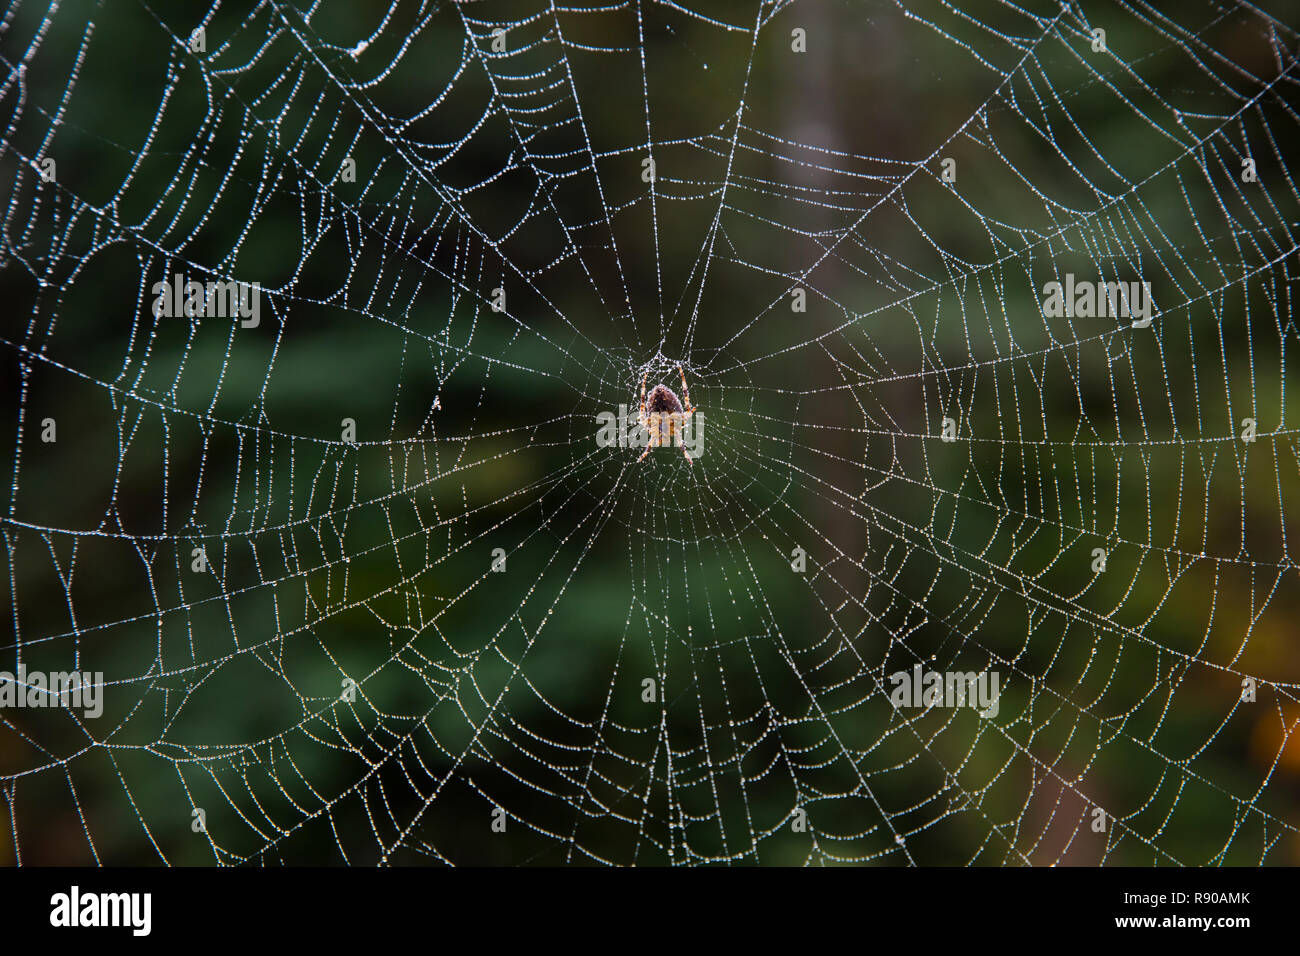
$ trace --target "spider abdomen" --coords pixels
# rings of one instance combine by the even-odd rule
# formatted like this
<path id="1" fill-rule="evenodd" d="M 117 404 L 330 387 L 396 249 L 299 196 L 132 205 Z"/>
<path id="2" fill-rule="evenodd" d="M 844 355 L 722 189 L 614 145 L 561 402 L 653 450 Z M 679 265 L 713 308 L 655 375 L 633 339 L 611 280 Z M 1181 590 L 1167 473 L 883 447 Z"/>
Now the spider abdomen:
<path id="1" fill-rule="evenodd" d="M 650 394 L 646 402 L 646 410 L 647 414 L 666 413 L 679 413 L 683 411 L 683 407 L 680 401 L 673 391 L 664 385 L 660 384 L 656 386 Z"/>

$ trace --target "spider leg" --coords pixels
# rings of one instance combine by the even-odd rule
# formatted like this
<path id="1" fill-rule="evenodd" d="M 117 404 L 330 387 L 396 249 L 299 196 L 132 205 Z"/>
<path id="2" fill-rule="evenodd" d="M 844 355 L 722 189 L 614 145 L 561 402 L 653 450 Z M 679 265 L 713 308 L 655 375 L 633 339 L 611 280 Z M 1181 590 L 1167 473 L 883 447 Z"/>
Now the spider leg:
<path id="1" fill-rule="evenodd" d="M 646 458 L 652 448 L 656 447 L 655 437 L 656 433 L 652 427 L 657 427 L 657 422 L 651 422 L 651 416 L 645 414 L 643 402 L 642 407 L 642 412 L 638 420 L 640 427 L 644 429 L 646 433 L 646 445 L 642 454 L 637 460 L 638 463 Z"/>
<path id="2" fill-rule="evenodd" d="M 679 363 L 678 368 L 681 378 L 686 409 L 687 412 L 693 412 L 694 410 L 689 398 L 689 391 L 683 368 Z"/>
<path id="3" fill-rule="evenodd" d="M 646 411 L 646 382 L 648 374 L 648 368 L 641 381 L 640 394 L 640 401 L 638 419 L 638 425 L 645 427 L 647 422 Z"/>
<path id="4" fill-rule="evenodd" d="M 689 463 L 693 464 L 693 460 L 686 450 L 685 445 L 681 440 L 682 430 L 685 421 L 689 413 L 682 412 L 672 414 L 669 419 L 669 432 L 670 444 L 675 444 L 682 449 L 684 455 Z"/>

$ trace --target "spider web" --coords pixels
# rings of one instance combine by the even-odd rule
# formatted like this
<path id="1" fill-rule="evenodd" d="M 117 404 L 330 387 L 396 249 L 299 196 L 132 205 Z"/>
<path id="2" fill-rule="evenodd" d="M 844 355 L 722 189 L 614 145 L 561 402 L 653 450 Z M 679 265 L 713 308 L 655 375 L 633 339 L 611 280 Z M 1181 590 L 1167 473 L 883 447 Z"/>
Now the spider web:
<path id="1" fill-rule="evenodd" d="M 0 668 L 98 673 L 104 711 L 0 709 L 1 858 L 10 862 L 1251 864 L 1299 861 L 1298 577 L 1288 534 L 1300 479 L 1290 375 L 1300 195 L 1286 159 L 1297 140 L 1295 26 L 1250 3 L 821 3 L 619 2 L 54 4 L 15 0 L 0 19 L 5 429 L 14 439 L 2 538 L 14 630 L 0 641 Z M 597 415 L 636 403 L 641 377 L 676 388 L 680 363 L 701 421 L 701 454 L 599 445 Z M 154 316 L 152 286 L 170 276 L 260 285 L 260 323 Z M 1154 322 L 1044 314 L 1045 284 L 1065 277 L 1150 283 Z M 915 668 L 999 675 L 998 711 L 892 703 L 893 675 Z"/>

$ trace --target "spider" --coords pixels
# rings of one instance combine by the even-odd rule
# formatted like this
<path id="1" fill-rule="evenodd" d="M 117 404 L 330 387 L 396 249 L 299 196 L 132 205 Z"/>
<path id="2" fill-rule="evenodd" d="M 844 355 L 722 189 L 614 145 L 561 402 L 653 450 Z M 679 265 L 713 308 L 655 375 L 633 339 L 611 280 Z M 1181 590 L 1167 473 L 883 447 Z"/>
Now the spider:
<path id="1" fill-rule="evenodd" d="M 648 402 L 646 395 L 647 370 L 641 381 L 639 423 L 649 435 L 645 450 L 639 458 L 638 463 L 646 458 L 652 448 L 670 446 L 675 434 L 680 438 L 682 429 L 696 410 L 691 404 L 684 371 L 680 364 L 677 369 L 681 375 L 685 407 L 672 390 L 660 383 L 651 391 Z M 693 464 L 692 458 L 682 445 L 682 450 L 688 462 Z"/>

